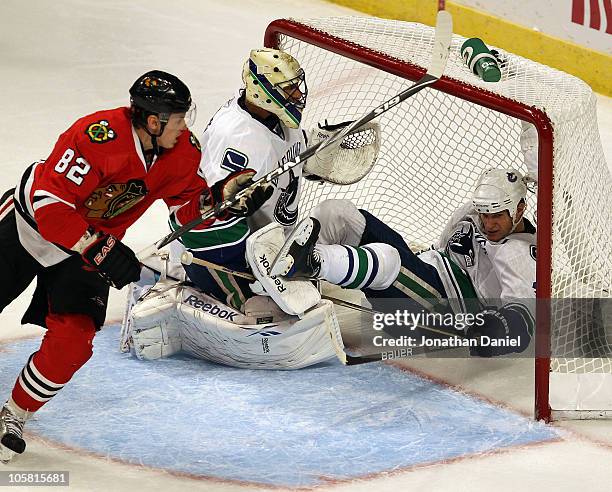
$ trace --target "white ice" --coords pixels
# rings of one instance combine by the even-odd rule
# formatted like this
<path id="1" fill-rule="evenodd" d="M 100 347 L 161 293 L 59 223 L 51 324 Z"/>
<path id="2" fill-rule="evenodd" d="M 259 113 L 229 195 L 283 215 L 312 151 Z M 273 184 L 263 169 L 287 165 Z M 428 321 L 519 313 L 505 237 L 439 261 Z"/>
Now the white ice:
<path id="1" fill-rule="evenodd" d="M 80 116 L 101 109 L 126 105 L 128 85 L 140 74 L 155 67 L 179 74 L 190 86 L 199 109 L 195 132 L 200 134 L 212 113 L 228 98 L 240 82 L 241 64 L 251 48 L 261 45 L 265 26 L 275 18 L 355 14 L 349 10 L 317 0 L 131 1 L 88 2 L 81 0 L 64 0 L 60 2 L 4 0 L 0 3 L 0 91 L 4 99 L 0 130 L 0 182 L 3 190 L 14 186 L 26 164 L 48 155 L 58 135 Z M 557 424 L 569 430 L 562 441 L 427 466 L 383 476 L 323 488 L 333 490 L 413 490 L 419 488 L 432 490 L 507 491 L 532 489 L 558 491 L 610 490 L 612 454 L 612 424 L 593 421 Z M 71 490 L 246 490 L 239 485 L 177 477 L 158 471 L 98 458 L 34 438 L 29 441 L 28 450 L 18 461 L 0 470 L 71 470 Z M 533 411 L 533 361 L 487 361 L 467 367 L 452 360 L 435 361 L 427 360 L 411 365 L 450 384 L 461 384 L 462 388 L 527 415 Z M 126 240 L 137 251 L 165 234 L 166 207 L 159 205 L 152 208 L 130 231 Z M 1 314 L 0 341 L 40 333 L 36 328 L 18 326 L 29 295 L 23 295 Z M 601 134 L 609 166 L 612 162 L 612 99 L 600 96 L 598 114 Z M 121 315 L 123 292 L 112 294 L 108 319 L 115 322 Z"/>

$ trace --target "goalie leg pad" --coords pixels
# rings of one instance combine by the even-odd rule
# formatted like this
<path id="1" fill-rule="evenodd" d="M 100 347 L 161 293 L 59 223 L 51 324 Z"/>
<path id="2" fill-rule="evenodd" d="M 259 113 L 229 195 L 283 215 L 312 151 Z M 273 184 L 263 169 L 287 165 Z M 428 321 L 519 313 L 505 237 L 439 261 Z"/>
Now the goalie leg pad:
<path id="1" fill-rule="evenodd" d="M 314 308 L 310 310 L 300 319 L 293 316 L 288 316 L 273 323 L 255 324 L 237 324 L 222 318 L 215 317 L 186 303 L 181 304 L 178 311 L 183 341 L 183 351 L 194 357 L 238 368 L 257 369 L 298 369 L 319 363 L 335 356 L 335 351 L 329 334 L 331 324 L 337 323 L 332 303 L 328 301 L 323 301 Z"/>
<path id="2" fill-rule="evenodd" d="M 246 249 L 246 256 L 255 277 L 265 291 L 286 314 L 302 316 L 304 312 L 319 303 L 321 299 L 320 293 L 309 280 L 291 280 L 281 277 L 270 277 L 269 271 L 273 262 L 285 242 L 283 227 L 277 223 L 272 223 L 252 234 L 247 238 Z M 254 292 L 259 290 L 254 286 Z"/>
<path id="3" fill-rule="evenodd" d="M 155 360 L 173 355 L 181 350 L 182 346 L 180 328 L 177 322 L 177 299 L 180 294 L 181 288 L 180 284 L 159 282 L 154 288 L 149 291 L 149 295 L 135 304 L 131 310 L 131 345 L 136 357 L 142 360 Z"/>

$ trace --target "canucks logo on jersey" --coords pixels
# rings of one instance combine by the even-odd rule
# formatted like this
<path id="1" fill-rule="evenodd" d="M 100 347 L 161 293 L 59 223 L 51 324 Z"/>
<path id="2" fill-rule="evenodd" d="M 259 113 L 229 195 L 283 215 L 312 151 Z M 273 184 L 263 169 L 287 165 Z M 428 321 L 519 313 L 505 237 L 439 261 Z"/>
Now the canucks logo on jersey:
<path id="1" fill-rule="evenodd" d="M 223 157 L 221 165 L 222 168 L 231 172 L 234 172 L 242 170 L 246 168 L 249 160 L 247 155 L 236 150 L 231 148 L 227 148 Z"/>
<path id="2" fill-rule="evenodd" d="M 289 182 L 287 186 L 281 189 L 281 193 L 276 203 L 274 214 L 274 216 L 277 222 L 284 226 L 290 226 L 296 223 L 298 215 L 298 207 L 296 201 L 298 190 L 299 180 L 294 174 L 293 170 L 289 170 Z"/>

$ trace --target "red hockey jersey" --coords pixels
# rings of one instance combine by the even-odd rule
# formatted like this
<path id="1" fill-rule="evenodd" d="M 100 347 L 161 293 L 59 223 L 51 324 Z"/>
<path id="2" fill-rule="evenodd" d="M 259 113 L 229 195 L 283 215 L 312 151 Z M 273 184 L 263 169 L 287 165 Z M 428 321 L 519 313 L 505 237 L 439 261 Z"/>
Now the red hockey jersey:
<path id="1" fill-rule="evenodd" d="M 15 193 L 20 239 L 26 249 L 45 266 L 55 263 L 68 256 L 61 249 L 71 249 L 79 240 L 90 225 L 97 231 L 102 231 L 122 238 L 127 228 L 137 220 L 156 199 L 162 199 L 171 207 L 181 206 L 202 193 L 207 187 L 205 180 L 198 175 L 201 150 L 196 137 L 188 131 L 183 132 L 172 149 L 164 149 L 147 169 L 139 139 L 131 123 L 129 108 L 118 108 L 113 110 L 101 111 L 79 119 L 59 138 L 50 156 L 44 161 L 35 163 L 26 170 Z"/>

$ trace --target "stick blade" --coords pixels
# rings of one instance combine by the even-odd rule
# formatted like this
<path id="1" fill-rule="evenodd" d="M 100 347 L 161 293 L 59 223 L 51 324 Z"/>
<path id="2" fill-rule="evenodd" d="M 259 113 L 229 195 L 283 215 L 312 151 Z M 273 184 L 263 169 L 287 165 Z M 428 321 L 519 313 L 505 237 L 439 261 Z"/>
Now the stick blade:
<path id="1" fill-rule="evenodd" d="M 434 77 L 439 78 L 441 77 L 445 69 L 449 55 L 452 38 L 452 32 L 453 26 L 452 17 L 449 12 L 443 10 L 438 12 L 436 24 L 434 44 L 432 52 L 432 56 L 428 73 Z"/>

